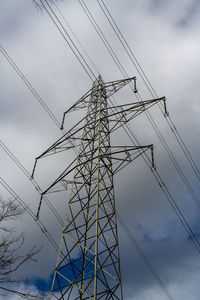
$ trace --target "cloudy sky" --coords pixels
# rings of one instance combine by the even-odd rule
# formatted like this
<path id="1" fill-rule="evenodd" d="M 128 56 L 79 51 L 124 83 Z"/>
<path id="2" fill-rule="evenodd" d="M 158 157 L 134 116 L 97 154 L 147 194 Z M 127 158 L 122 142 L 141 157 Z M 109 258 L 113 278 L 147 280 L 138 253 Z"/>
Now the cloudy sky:
<path id="1" fill-rule="evenodd" d="M 159 0 L 104 0 L 106 4 L 159 96 L 166 96 L 168 110 L 172 119 L 199 168 L 200 94 L 200 40 L 199 36 L 200 20 L 200 2 L 196 0 L 163 1 Z M 200 292 L 199 281 L 200 256 L 143 159 L 140 158 L 116 176 L 116 203 L 119 213 L 138 242 L 159 276 L 174 299 L 197 300 Z M 0 4 L 0 43 L 30 82 L 59 121 L 61 121 L 63 113 L 91 87 L 91 80 L 45 11 L 38 10 L 30 0 L 2 0 Z M 36 157 L 61 136 L 61 132 L 0 52 L 0 87 L 1 91 L 0 104 L 0 139 L 12 152 L 30 173 Z M 200 199 L 199 182 L 176 140 L 163 115 L 157 107 L 153 107 L 150 112 L 170 148 L 192 190 L 193 196 L 189 193 L 163 147 L 158 137 L 145 116 L 141 116 L 136 120 L 131 121 L 130 127 L 142 145 L 154 144 L 156 168 L 198 239 L 200 223 L 199 219 L 200 213 L 192 198 Z M 89 60 L 76 40 L 74 40 L 96 76 L 100 73 L 105 81 L 120 80 L 123 76 L 89 21 L 78 1 L 65 0 L 56 2 L 65 19 L 59 16 L 71 35 L 66 20 L 91 59 Z M 156 280 L 122 228 L 119 225 L 119 235 L 124 296 L 126 300 L 168 299 Z M 19 231 L 23 231 L 26 238 L 25 249 L 29 249 L 34 244 L 43 246 L 38 258 L 38 263 L 31 262 L 22 268 L 20 274 L 29 281 L 33 289 L 40 287 L 39 281 L 48 285 L 49 277 L 54 268 L 57 254 L 30 216 L 26 215 L 16 224 Z M 36 212 L 40 196 L 30 182 L 0 147 L 0 175 L 34 212 Z M 138 88 L 143 100 L 152 99 L 150 94 L 114 33 L 96 1 L 85 1 L 123 66 L 129 77 L 137 76 Z M 43 190 L 52 182 L 73 157 L 73 153 L 64 154 L 57 158 L 52 156 L 39 163 L 35 178 Z M 44 203 L 41 212 L 41 220 L 58 244 L 62 228 Z M 49 199 L 63 217 L 67 203 L 67 197 L 54 195 Z M 136 102 L 135 95 L 127 88 L 116 96 L 117 104 Z M 12 196 L 0 185 L 0 196 L 6 200 Z M 123 132 L 123 143 L 131 146 L 131 142 Z M 69 129 L 72 121 L 68 116 L 65 129 Z"/>

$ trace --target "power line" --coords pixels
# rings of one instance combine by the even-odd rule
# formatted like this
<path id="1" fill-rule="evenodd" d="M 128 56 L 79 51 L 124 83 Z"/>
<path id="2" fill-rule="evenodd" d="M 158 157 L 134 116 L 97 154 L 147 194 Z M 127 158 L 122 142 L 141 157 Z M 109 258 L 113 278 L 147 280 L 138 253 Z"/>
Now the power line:
<path id="1" fill-rule="evenodd" d="M 174 157 L 175 156 L 172 156 L 170 157 L 176 169 L 178 168 L 178 172 L 187 188 L 192 197 L 195 202 L 197 206 L 199 205 L 198 200 L 196 197 L 196 196 L 187 180 L 182 171 L 180 170 L 179 166 L 176 161 Z M 115 60 L 115 61 L 121 69 L 121 72 L 122 70 L 124 76 L 128 74 L 124 73 L 125 71 L 120 63 L 120 62 L 118 58 L 116 60 L 113 56 L 113 53 L 115 52 L 110 52 L 110 50 L 107 45 L 107 44 L 109 45 L 106 40 L 104 36 L 104 45 L 108 47 L 107 48 L 109 52 Z M 86 13 L 86 11 L 80 1 L 79 2 L 84 10 Z M 95 23 L 92 22 L 93 26 L 95 26 L 94 24 L 96 24 L 97 27 L 98 25 Z M 101 33 L 100 37 L 100 39 L 102 34 L 103 36 L 102 30 Z M 170 150 L 169 149 L 168 150 L 165 146 L 166 151 Z M 162 143 L 162 139 L 160 137 L 160 139 Z M 87 15 L 89 18 L 88 12 Z M 98 27 L 97 28 L 100 30 L 100 28 Z M 142 101 L 140 100 L 138 99 L 138 101 Z M 57 19 L 59 18 L 57 17 L 56 17 Z M 90 20 L 91 22 L 91 17 Z M 89 12 L 90 14 L 90 11 Z M 55 16 L 55 13 L 54 14 Z M 153 124 L 152 125 L 153 127 Z M 158 135 L 158 132 L 157 133 Z"/>
<path id="2" fill-rule="evenodd" d="M 61 124 L 42 98 L 30 82 L 25 75 L 20 69 L 14 61 L 10 56 L 3 46 L 0 43 L 0 51 L 8 62 L 19 76 L 25 84 L 36 99 L 39 103 L 44 109 L 49 116 L 57 127 L 63 134 L 67 134 L 65 130 L 61 128 Z"/>
<path id="3" fill-rule="evenodd" d="M 155 270 L 153 266 L 148 258 L 144 253 L 142 249 L 137 241 L 134 237 L 132 233 L 130 231 L 125 223 L 121 218 L 117 212 L 117 218 L 119 222 L 125 231 L 133 245 L 137 250 L 140 255 L 143 259 L 153 275 L 158 282 L 160 286 L 161 287 L 168 298 L 168 299 L 173 300 L 173 299 L 167 288 L 166 289 L 165 285 Z"/>
<path id="4" fill-rule="evenodd" d="M 24 209 L 37 224 L 40 229 L 42 232 L 47 238 L 55 250 L 58 251 L 58 249 L 57 245 L 55 241 L 51 235 L 40 220 L 36 220 L 35 217 L 34 213 L 26 204 L 15 192 L 1 176 L 0 178 L 0 182 L 2 185 L 12 196 Z"/>
<path id="5" fill-rule="evenodd" d="M 63 14 L 54 0 L 51 0 L 52 2 L 55 6 L 57 10 L 61 16 L 65 23 L 69 29 L 74 38 L 77 42 L 80 47 L 86 56 L 88 60 L 96 71 L 98 75 L 99 73 L 100 75 L 100 73 L 95 64 L 92 60 L 90 56 L 89 56 L 87 52 L 78 38 L 76 34 L 70 25 L 66 18 Z"/>
<path id="6" fill-rule="evenodd" d="M 48 1 L 44 0 L 44 2 L 41 0 L 40 1 L 43 7 L 53 22 L 68 45 L 74 54 L 85 71 L 91 80 L 92 82 L 95 78 L 95 75 L 91 69 L 89 65 L 84 58 L 77 47 L 68 33 L 65 28 L 60 21 L 50 5 L 49 5 Z"/>
<path id="7" fill-rule="evenodd" d="M 170 149 L 166 143 L 161 133 L 153 120 L 152 118 L 151 120 L 151 116 L 147 111 L 149 121 L 150 121 L 160 140 L 163 145 L 171 160 L 174 166 L 178 172 L 182 180 L 185 185 L 198 208 L 200 208 L 198 199 L 191 186 L 181 169 Z M 85 9 L 79 0 L 80 4 L 84 10 L 95 28 L 96 31 L 100 30 L 100 34 L 97 32 L 101 39 L 103 39 L 103 42 L 109 52 L 122 72 L 123 76 L 128 76 L 128 75 L 121 64 L 119 60 L 116 56 L 106 39 L 103 33 L 98 26 L 84 2 L 83 0 L 83 4 L 85 5 Z M 139 97 L 138 101 L 142 100 L 140 96 Z M 58 10 L 61 14 L 62 14 L 60 10 Z M 64 18 L 63 14 L 62 17 Z M 48 5 L 50 8 L 49 4 Z M 56 17 L 55 13 L 54 14 Z M 66 19 L 65 20 L 67 23 Z"/>
<path id="8" fill-rule="evenodd" d="M 109 53 L 113 59 L 120 71 L 123 75 L 125 78 L 130 77 L 126 72 L 118 57 L 115 54 L 112 48 L 106 38 L 99 26 L 95 20 L 87 6 L 84 1 L 78 0 L 79 3 L 85 13 L 95 30 L 98 35 Z"/>
<path id="9" fill-rule="evenodd" d="M 24 75 L 21 73 L 16 72 L 21 76 L 19 77 L 24 78 Z M 18 68 L 14 62 L 13 62 L 14 64 L 17 68 L 18 70 Z M 41 102 L 39 103 L 43 106 Z M 11 59 L 8 61 L 12 61 Z M 37 96 L 37 91 L 36 94 Z M 46 109 L 45 111 L 47 111 Z M 21 72 L 21 71 L 20 70 L 20 72 Z M 33 90 L 34 90 L 34 89 L 33 88 Z"/>
<path id="10" fill-rule="evenodd" d="M 172 296 L 170 294 L 162 281 L 159 276 L 154 269 L 151 263 L 147 257 L 145 255 L 139 244 L 129 230 L 125 223 L 122 219 L 119 214 L 117 214 L 117 218 L 133 244 L 149 268 L 155 278 L 156 279 L 168 298 L 171 300 L 173 300 Z M 34 221 L 36 221 L 40 229 L 46 236 L 49 241 L 55 249 L 55 250 L 59 250 L 55 242 L 52 237 L 41 222 L 41 221 L 37 222 L 35 219 L 35 215 L 34 214 L 21 198 L 17 195 L 14 192 L 2 178 L 0 178 L 1 182 L 1 183 L 14 198 L 15 195 L 15 198 L 20 204 L 28 213 Z M 5 145 L 1 140 L 0 144 L 2 148 L 21 170 L 28 179 L 30 179 L 33 184 L 38 192 L 42 192 L 40 188 L 34 179 L 32 179 L 30 174 L 26 169 L 13 154 Z M 47 197 L 46 200 L 48 200 Z"/>
<path id="11" fill-rule="evenodd" d="M 196 203 L 198 206 L 198 201 L 199 200 L 195 199 L 195 194 L 193 194 L 195 193 L 191 194 L 192 192 L 192 188 L 191 190 L 190 185 L 187 185 L 187 179 L 184 177 L 182 177 L 182 179 L 185 183 L 186 184 L 189 191 L 193 198 L 193 201 L 194 199 Z M 179 175 L 181 176 L 185 176 L 184 175 L 183 173 L 179 171 Z M 174 159 L 174 162 L 173 162 L 176 167 L 176 162 Z M 172 158 L 173 160 L 173 157 Z"/>
<path id="12" fill-rule="evenodd" d="M 58 128 L 60 129 L 61 124 L 60 123 L 55 116 L 51 111 L 44 101 L 35 89 L 27 78 L 22 72 L 13 60 L 9 55 L 3 46 L 0 43 L 0 50 L 3 55 L 11 66 L 12 66 L 15 71 L 19 76 L 31 92 L 36 99 L 40 104 L 49 116 L 53 121 Z"/>
<path id="13" fill-rule="evenodd" d="M 168 188 L 166 184 L 157 170 L 152 170 L 148 156 L 144 153 L 142 155 L 145 161 L 152 172 L 154 177 L 165 196 L 175 213 L 179 220 L 183 226 L 185 230 L 188 234 L 192 241 L 192 242 L 199 253 L 200 253 L 200 243 L 197 238 L 191 227 L 184 216 L 174 198 Z M 137 144 L 139 143 L 138 139 L 133 135 L 132 131 L 129 131 L 131 135 L 128 135 L 132 142 L 135 144 L 134 140 L 135 140 Z M 133 138 L 131 138 L 132 135 Z"/>
<path id="14" fill-rule="evenodd" d="M 149 121 L 157 135 L 160 141 L 167 153 L 174 166 L 183 182 L 192 198 L 198 208 L 200 209 L 200 204 L 198 199 L 195 193 L 188 180 L 184 174 L 180 166 L 164 138 L 160 130 L 156 124 L 150 113 L 148 111 L 144 111 Z M 117 65 L 123 76 L 128 77 L 128 75 L 115 53 L 96 21 L 91 12 L 85 3 L 84 0 L 79 0 L 79 3 L 82 8 L 83 9 L 92 25 L 109 52 Z M 142 98 L 138 92 L 136 95 L 138 102 L 142 102 Z M 134 88 L 130 85 L 132 91 L 134 92 Z"/>
<path id="15" fill-rule="evenodd" d="M 199 253 L 200 253 L 200 243 L 196 237 L 196 236 L 191 227 L 184 216 L 174 198 L 170 192 L 166 184 L 159 173 L 155 168 L 153 171 L 150 160 L 146 153 L 143 153 L 142 156 L 147 165 L 152 172 L 154 177 L 165 196 L 171 206 L 186 232 L 187 232 L 192 241 L 192 242 Z M 126 123 L 124 128 L 124 125 L 123 128 L 126 133 L 133 144 L 134 145 L 139 145 L 141 144 Z M 112 101 L 111 102 L 113 105 Z"/>
<path id="16" fill-rule="evenodd" d="M 2 141 L 0 141 L 0 144 L 2 148 L 7 154 L 15 163 L 20 169 L 24 174 L 31 182 L 35 187 L 38 192 L 41 193 L 41 189 L 40 188 L 35 180 L 31 178 L 31 175 L 27 170 L 19 161 Z M 52 245 L 56 245 L 52 238 L 44 227 L 43 224 L 41 228 L 41 223 L 42 225 L 41 221 L 37 220 L 37 223 L 44 234 L 45 232 L 47 237 L 48 238 Z M 19 197 L 17 198 L 29 214 L 36 222 L 34 214 Z M 59 221 L 60 215 L 58 219 L 57 212 L 55 209 L 48 200 L 46 197 L 47 204 L 50 209 Z M 15 195 L 15 194 L 13 195 L 13 191 L 11 191 L 7 186 L 7 189 L 14 197 Z M 6 187 L 4 182 L 3 186 Z M 24 75 L 23 76 L 24 78 Z"/>
<path id="17" fill-rule="evenodd" d="M 31 175 L 28 171 L 22 164 L 14 155 L 2 141 L 0 141 L 0 145 L 2 148 L 6 153 L 18 167 L 23 173 L 31 182 L 35 188 L 38 193 L 41 194 L 42 192 L 42 191 L 38 184 L 35 180 L 35 179 L 31 177 Z M 56 218 L 62 227 L 63 224 L 63 221 L 61 217 L 58 213 L 54 207 L 45 195 L 44 194 L 44 199 L 46 203 L 50 210 Z"/>
<path id="18" fill-rule="evenodd" d="M 160 278 L 155 271 L 153 267 L 148 259 L 144 254 L 141 248 L 121 218 L 118 213 L 117 218 L 129 237 L 141 256 L 142 256 L 145 262 L 150 269 L 150 270 L 169 299 L 173 299 L 171 295 L 169 293 L 164 284 Z M 8 186 L 2 178 L 0 178 L 1 182 L 1 183 L 7 190 L 23 207 L 36 222 L 43 233 L 45 234 L 49 241 L 51 243 L 55 250 L 59 250 L 58 249 L 55 242 L 52 237 L 49 233 L 44 226 L 41 221 L 35 220 L 34 215 L 34 213 L 30 209 L 18 195 Z M 30 175 L 24 167 L 22 165 L 22 170 L 25 175 Z M 18 166 L 21 168 L 21 165 Z"/>
<path id="19" fill-rule="evenodd" d="M 7 154 L 14 162 L 19 168 L 23 173 L 31 182 L 35 187 L 38 192 L 40 193 L 42 192 L 36 181 L 32 178 L 30 173 L 27 170 L 19 161 L 14 155 L 2 141 L 0 141 L 0 144 L 2 148 Z M 47 204 L 50 209 L 57 219 L 62 222 L 61 218 L 58 214 L 54 207 L 51 204 L 47 198 L 46 197 Z M 33 212 L 29 210 L 29 209 L 22 200 L 21 201 L 23 204 L 23 206 L 28 212 L 34 220 L 35 222 L 35 216 Z M 154 276 L 158 281 L 162 288 L 163 288 L 164 284 L 162 282 L 159 278 L 157 274 L 153 273 Z M 46 233 L 47 235 L 47 237 L 54 247 L 55 243 L 54 240 L 52 243 L 52 238 Z M 171 299 L 172 299 L 169 295 L 169 293 L 166 288 L 167 287 L 164 287 L 164 291 L 170 300 Z M 43 233 L 45 233 L 46 231 L 46 229 L 42 228 L 42 230 L 40 225 L 41 223 L 39 220 L 39 226 Z M 120 223 L 122 223 L 123 222 L 119 215 L 118 218 L 120 218 Z M 151 267 L 150 270 L 152 273 L 152 268 L 154 267 Z M 147 264 L 149 268 L 150 261 L 148 264 Z M 126 229 L 126 232 L 128 232 L 128 229 Z M 145 263 L 147 263 L 147 260 L 145 260 Z M 123 227 L 124 228 L 125 228 L 124 224 Z M 141 255 L 141 250 L 140 253 Z"/>
<path id="20" fill-rule="evenodd" d="M 128 44 L 127 41 L 122 33 L 120 29 L 106 5 L 103 0 L 101 0 L 100 4 L 100 0 L 97 0 L 98 3 L 106 18 L 107 19 L 116 35 L 124 48 L 128 56 L 144 82 L 150 93 L 154 98 L 158 96 L 150 81 L 147 76 L 133 52 L 133 51 Z M 168 124 L 176 139 L 187 159 L 194 172 L 199 180 L 200 180 L 200 172 L 188 149 L 181 136 L 179 132 L 175 126 L 170 116 L 168 115 L 169 116 L 165 116 Z M 162 113 L 162 111 L 161 106 L 159 102 L 158 105 Z"/>
<path id="21" fill-rule="evenodd" d="M 158 283 L 163 290 L 164 294 L 165 293 L 169 300 L 173 300 L 173 298 L 166 287 L 164 283 L 161 279 L 159 275 L 158 275 L 151 262 L 145 254 L 141 247 L 134 236 L 133 235 L 128 228 L 126 224 L 120 216 L 118 212 L 116 212 L 116 217 L 118 221 L 121 225 L 131 242 L 134 248 L 135 249 L 137 250 L 139 254 L 142 258 L 147 266 L 154 277 L 158 282 Z"/>

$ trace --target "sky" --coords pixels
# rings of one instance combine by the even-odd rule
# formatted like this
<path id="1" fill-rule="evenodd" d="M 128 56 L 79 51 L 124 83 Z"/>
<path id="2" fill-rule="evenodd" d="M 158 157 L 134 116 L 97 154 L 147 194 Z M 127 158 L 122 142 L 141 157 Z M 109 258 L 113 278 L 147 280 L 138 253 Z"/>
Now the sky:
<path id="1" fill-rule="evenodd" d="M 132 50 L 151 82 L 159 97 L 166 96 L 169 114 L 199 168 L 200 92 L 200 40 L 199 35 L 200 17 L 200 2 L 196 0 L 163 1 L 159 0 L 104 0 Z M 139 244 L 174 299 L 197 300 L 200 292 L 199 282 L 200 256 L 184 229 L 141 156 L 115 177 L 116 204 L 118 212 Z M 0 4 L 0 43 L 8 53 L 28 79 L 58 120 L 62 120 L 63 113 L 86 92 L 91 88 L 92 82 L 63 38 L 45 12 L 38 10 L 31 0 L 2 0 Z M 61 133 L 21 79 L 0 52 L 0 88 L 1 92 L 0 105 L 0 139 L 12 152 L 31 174 L 35 158 L 60 137 Z M 130 123 L 131 128 L 142 145 L 154 144 L 155 163 L 158 171 L 191 227 L 199 240 L 199 211 L 146 117 L 142 115 Z M 96 77 L 100 72 L 105 82 L 124 78 L 86 16 L 78 1 L 64 0 L 56 3 L 81 43 L 98 71 L 89 62 Z M 143 300 L 147 299 L 162 300 L 168 299 L 119 223 L 119 238 L 124 300 Z M 26 279 L 21 289 L 26 285 L 33 290 L 43 288 L 51 281 L 50 276 L 55 266 L 57 254 L 36 224 L 28 214 L 16 222 L 17 229 L 25 234 L 24 252 L 34 245 L 43 246 L 37 257 L 37 263 L 31 261 L 22 267 L 19 275 Z M 0 147 L 0 175 L 36 214 L 40 196 L 31 183 Z M 144 83 L 119 42 L 96 1 L 86 0 L 88 6 L 129 76 L 136 76 L 138 89 L 144 101 L 152 98 Z M 156 106 L 151 109 L 151 114 L 175 157 L 198 199 L 200 199 L 199 182 L 190 166 L 160 110 Z M 35 177 L 42 190 L 48 187 L 63 169 L 63 165 L 67 166 L 74 154 L 70 152 L 57 157 L 52 156 L 39 162 Z M 62 228 L 44 203 L 39 217 L 58 244 Z M 64 194 L 48 197 L 64 219 L 68 198 Z M 136 98 L 127 87 L 116 95 L 116 102 L 120 104 L 136 102 Z M 113 142 L 119 141 L 129 146 L 131 142 L 124 133 L 113 136 Z M 11 198 L 10 194 L 0 185 L 0 197 L 6 200 Z M 69 129 L 73 121 L 71 116 L 66 118 L 65 129 Z M 15 295 L 7 299 L 16 300 Z"/>

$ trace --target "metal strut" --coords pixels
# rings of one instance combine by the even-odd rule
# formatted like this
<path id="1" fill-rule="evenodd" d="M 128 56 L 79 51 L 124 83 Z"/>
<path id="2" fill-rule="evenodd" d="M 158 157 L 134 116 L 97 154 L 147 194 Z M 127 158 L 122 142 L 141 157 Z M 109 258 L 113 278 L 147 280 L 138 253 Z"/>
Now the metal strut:
<path id="1" fill-rule="evenodd" d="M 108 103 L 109 97 L 133 80 L 136 93 L 136 77 L 105 83 L 99 75 L 88 92 L 69 109 L 63 115 L 62 128 L 67 113 L 78 109 L 87 108 L 86 116 L 79 121 L 76 125 L 51 146 L 35 160 L 75 147 L 79 149 L 77 157 L 71 162 L 51 185 L 41 195 L 63 190 L 70 189 L 69 202 L 60 242 L 60 246 L 49 299 L 91 299 L 96 300 L 123 299 L 119 252 L 113 176 L 119 171 L 147 150 L 151 150 L 152 168 L 154 168 L 153 145 L 141 146 L 113 146 L 110 139 L 111 133 L 144 111 L 160 101 L 165 101 L 165 97 L 140 102 L 110 107 Z M 42 201 L 41 197 L 37 215 L 38 219 Z M 69 175 L 74 172 L 73 180 L 69 180 Z M 34 174 L 36 164 L 35 162 L 33 173 Z"/>

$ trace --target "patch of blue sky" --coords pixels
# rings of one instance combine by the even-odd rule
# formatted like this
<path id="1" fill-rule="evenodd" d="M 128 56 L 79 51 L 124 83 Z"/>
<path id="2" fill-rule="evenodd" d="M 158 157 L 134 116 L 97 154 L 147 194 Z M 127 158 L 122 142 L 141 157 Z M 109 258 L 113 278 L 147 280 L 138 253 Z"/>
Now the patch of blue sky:
<path id="1" fill-rule="evenodd" d="M 87 255 L 84 263 L 83 259 L 83 256 L 80 256 L 74 259 L 72 259 L 71 263 L 64 264 L 58 270 L 61 275 L 60 276 L 57 272 L 57 276 L 54 285 L 54 291 L 59 290 L 59 286 L 62 287 L 66 287 L 72 282 L 76 281 L 77 283 L 81 281 L 82 280 L 82 276 L 83 264 L 84 264 L 84 280 L 86 280 L 92 277 L 94 273 L 94 264 L 92 259 L 93 258 L 88 255 Z M 32 278 L 24 282 L 26 286 L 34 285 L 39 291 L 44 292 L 49 292 L 51 289 L 54 273 L 53 271 L 50 275 L 48 280 L 44 280 L 39 278 Z"/>

